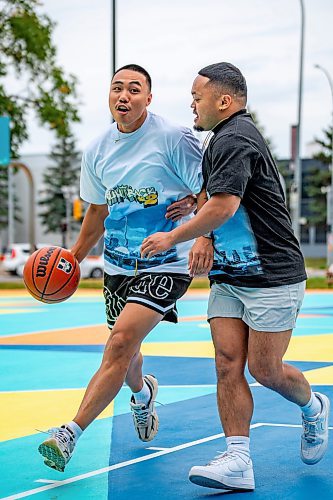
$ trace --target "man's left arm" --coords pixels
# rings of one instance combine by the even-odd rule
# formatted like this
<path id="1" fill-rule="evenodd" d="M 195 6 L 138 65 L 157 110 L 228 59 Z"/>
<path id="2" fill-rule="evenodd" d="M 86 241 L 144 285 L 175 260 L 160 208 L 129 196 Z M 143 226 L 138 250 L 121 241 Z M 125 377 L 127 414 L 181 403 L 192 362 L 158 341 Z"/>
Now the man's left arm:
<path id="1" fill-rule="evenodd" d="M 141 254 L 142 258 L 147 257 L 149 258 L 158 253 L 163 252 L 171 248 L 178 243 L 197 238 L 217 228 L 229 220 L 236 212 L 240 204 L 241 199 L 237 196 L 224 193 L 219 193 L 211 196 L 198 213 L 191 220 L 167 233 L 155 233 L 144 240 L 141 249 Z"/>

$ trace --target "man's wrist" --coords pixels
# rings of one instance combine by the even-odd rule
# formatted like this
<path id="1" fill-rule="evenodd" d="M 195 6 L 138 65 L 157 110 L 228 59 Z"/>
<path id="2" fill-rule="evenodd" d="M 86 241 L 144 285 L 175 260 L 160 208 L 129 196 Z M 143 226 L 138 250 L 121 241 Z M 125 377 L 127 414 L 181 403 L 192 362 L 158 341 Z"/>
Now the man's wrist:
<path id="1" fill-rule="evenodd" d="M 202 236 L 209 239 L 212 239 L 212 232 L 209 232 L 202 235 Z"/>
<path id="2" fill-rule="evenodd" d="M 177 240 L 176 230 L 175 229 L 173 230 L 169 233 L 169 236 L 171 240 L 170 244 L 171 242 L 172 247 L 176 245 L 178 243 Z"/>

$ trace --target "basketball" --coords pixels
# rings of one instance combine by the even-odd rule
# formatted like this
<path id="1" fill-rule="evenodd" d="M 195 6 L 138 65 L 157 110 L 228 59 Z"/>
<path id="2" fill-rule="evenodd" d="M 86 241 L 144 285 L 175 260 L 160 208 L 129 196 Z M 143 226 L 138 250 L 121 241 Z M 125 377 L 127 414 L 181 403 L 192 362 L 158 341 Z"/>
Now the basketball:
<path id="1" fill-rule="evenodd" d="M 50 304 L 62 302 L 72 296 L 78 286 L 80 278 L 80 267 L 78 261 L 70 251 L 60 247 L 53 246 L 44 247 L 36 251 L 30 256 L 25 265 L 23 273 L 23 277 L 25 285 L 30 294 L 37 300 Z"/>

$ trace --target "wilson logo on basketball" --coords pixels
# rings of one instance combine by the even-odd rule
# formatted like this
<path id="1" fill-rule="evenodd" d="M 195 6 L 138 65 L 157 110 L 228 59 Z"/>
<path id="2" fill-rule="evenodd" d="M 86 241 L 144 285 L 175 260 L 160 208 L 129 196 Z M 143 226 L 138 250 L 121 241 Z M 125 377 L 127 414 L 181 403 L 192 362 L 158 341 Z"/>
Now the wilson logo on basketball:
<path id="1" fill-rule="evenodd" d="M 60 258 L 59 262 L 57 266 L 57 270 L 58 269 L 68 274 L 71 272 L 73 267 L 72 264 L 65 259 L 64 258 Z"/>
<path id="2" fill-rule="evenodd" d="M 42 278 L 46 276 L 47 268 L 47 266 L 51 257 L 53 253 L 56 249 L 56 247 L 49 247 L 47 252 L 43 255 L 40 257 L 37 269 L 36 277 L 42 277 Z"/>

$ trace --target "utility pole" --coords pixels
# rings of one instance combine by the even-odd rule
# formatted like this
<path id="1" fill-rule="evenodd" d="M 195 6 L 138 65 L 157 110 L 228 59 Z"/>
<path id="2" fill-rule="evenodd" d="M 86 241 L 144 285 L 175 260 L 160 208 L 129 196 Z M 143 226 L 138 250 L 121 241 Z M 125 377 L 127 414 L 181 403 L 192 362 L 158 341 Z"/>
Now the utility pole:
<path id="1" fill-rule="evenodd" d="M 292 189 L 291 200 L 292 223 L 296 238 L 300 241 L 300 222 L 301 214 L 302 192 L 302 168 L 300 155 L 301 149 L 300 145 L 301 139 L 302 106 L 303 80 L 303 65 L 304 43 L 304 20 L 305 14 L 303 0 L 300 0 L 301 14 L 301 26 L 300 49 L 299 77 L 298 100 L 298 115 L 296 133 L 296 145 L 294 169 L 294 181 Z"/>
<path id="2" fill-rule="evenodd" d="M 71 230 L 72 214 L 72 210 L 74 197 L 77 191 L 76 187 L 70 186 L 62 186 L 61 189 L 63 195 L 65 200 L 66 213 L 65 218 L 66 216 L 66 222 L 65 220 L 66 228 L 65 238 L 66 244 L 66 248 L 70 249 L 72 236 Z"/>
<path id="3" fill-rule="evenodd" d="M 112 64 L 111 68 L 112 72 L 112 76 L 113 76 L 116 70 L 116 0 L 112 0 L 112 30 L 111 36 L 112 34 L 112 41 L 111 39 L 112 45 Z"/>
<path id="4" fill-rule="evenodd" d="M 112 55 L 111 72 L 111 79 L 113 76 L 117 68 L 116 67 L 116 0 L 111 0 L 111 12 L 112 10 L 111 17 L 112 17 L 111 22 L 111 51 Z M 114 121 L 112 114 L 111 117 L 111 123 L 115 122 Z"/>

